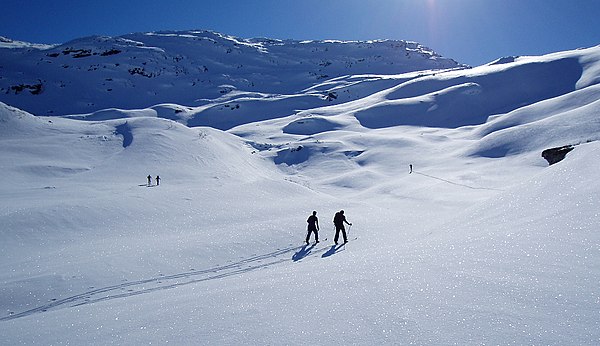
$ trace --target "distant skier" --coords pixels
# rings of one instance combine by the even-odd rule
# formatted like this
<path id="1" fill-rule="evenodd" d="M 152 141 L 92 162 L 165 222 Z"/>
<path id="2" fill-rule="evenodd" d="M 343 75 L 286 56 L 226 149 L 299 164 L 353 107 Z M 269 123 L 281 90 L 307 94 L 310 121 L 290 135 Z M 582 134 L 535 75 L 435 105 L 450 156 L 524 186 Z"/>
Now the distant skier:
<path id="1" fill-rule="evenodd" d="M 152 179 L 151 175 L 148 175 L 147 178 L 147 186 L 151 186 L 152 180 Z"/>
<path id="2" fill-rule="evenodd" d="M 160 178 L 157 174 L 156 179 L 156 185 L 159 186 L 160 182 Z"/>
<path id="3" fill-rule="evenodd" d="M 318 219 L 316 215 L 318 213 L 315 211 L 313 211 L 312 215 L 308 217 L 307 221 L 308 225 L 308 229 L 306 239 L 306 244 L 309 244 L 309 240 L 312 232 L 313 233 L 314 231 L 315 237 L 315 244 L 319 243 L 319 239 L 318 234 L 319 228 Z"/>
<path id="4" fill-rule="evenodd" d="M 344 226 L 344 222 L 345 223 L 351 226 L 352 224 L 347 221 L 345 216 L 344 214 L 344 210 L 340 210 L 342 211 L 337 212 L 334 217 L 333 222 L 335 226 L 336 230 L 334 241 L 336 245 L 338 244 L 339 234 L 341 230 L 344 239 L 344 243 L 348 242 L 346 231 Z"/>
<path id="5" fill-rule="evenodd" d="M 409 173 L 410 175 L 413 171 L 413 167 L 412 164 L 409 164 Z"/>

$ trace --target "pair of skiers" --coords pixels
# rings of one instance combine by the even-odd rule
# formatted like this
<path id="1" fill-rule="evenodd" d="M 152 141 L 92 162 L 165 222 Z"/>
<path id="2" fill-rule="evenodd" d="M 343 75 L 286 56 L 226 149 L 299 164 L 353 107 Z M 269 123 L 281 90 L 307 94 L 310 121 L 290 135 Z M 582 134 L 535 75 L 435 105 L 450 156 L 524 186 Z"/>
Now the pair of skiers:
<path id="1" fill-rule="evenodd" d="M 335 214 L 333 221 L 336 231 L 334 239 L 336 246 L 338 243 L 340 231 L 341 231 L 343 237 L 344 243 L 348 242 L 346 231 L 344 226 L 344 222 L 345 223 L 351 226 L 352 224 L 347 221 L 343 209 Z M 314 210 L 312 214 L 307 220 L 308 226 L 308 232 L 306 238 L 306 244 L 308 244 L 312 232 L 315 234 L 315 243 L 318 243 L 319 241 L 318 233 L 319 229 L 318 219 L 316 215 L 318 213 Z"/>
<path id="2" fill-rule="evenodd" d="M 151 186 L 152 182 L 152 178 L 151 175 L 149 175 L 147 176 L 148 186 Z M 160 182 L 160 177 L 157 175 L 155 179 L 156 179 L 156 185 L 159 186 Z"/>

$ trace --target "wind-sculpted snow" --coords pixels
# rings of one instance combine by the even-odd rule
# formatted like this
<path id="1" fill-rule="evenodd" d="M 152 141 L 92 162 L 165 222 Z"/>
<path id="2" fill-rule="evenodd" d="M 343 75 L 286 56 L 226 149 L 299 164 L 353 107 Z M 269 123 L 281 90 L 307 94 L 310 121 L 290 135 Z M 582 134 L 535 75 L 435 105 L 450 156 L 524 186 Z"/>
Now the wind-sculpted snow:
<path id="1" fill-rule="evenodd" d="M 342 127 L 342 125 L 335 122 L 327 118 L 323 117 L 309 117 L 296 120 L 282 128 L 283 132 L 292 134 L 301 135 L 312 135 L 323 132 L 329 131 L 333 131 Z"/>
<path id="2" fill-rule="evenodd" d="M 0 103 L 0 290 L 0 333 L 5 344 L 164 344 L 275 345 L 279 344 L 434 345 L 508 344 L 523 345 L 597 345 L 600 338 L 598 281 L 600 238 L 598 162 L 600 155 L 598 47 L 535 57 L 518 57 L 471 69 L 430 70 L 390 75 L 374 74 L 349 75 L 323 79 L 288 94 L 243 90 L 234 75 L 222 78 L 217 97 L 180 104 L 176 98 L 132 108 L 115 105 L 62 117 L 40 116 Z M 126 56 L 136 50 L 157 58 L 177 47 L 190 55 L 198 45 L 234 56 L 281 54 L 272 63 L 295 67 L 291 48 L 308 60 L 320 57 L 322 44 L 261 39 L 243 40 L 214 33 L 174 32 L 102 38 L 83 39 L 48 60 L 68 62 Z M 343 209 L 348 221 L 349 244 L 334 246 L 333 215 Z M 321 243 L 305 245 L 307 218 L 315 210 L 319 218 Z M 541 151 L 567 145 L 572 148 L 561 161 L 549 166 Z M 331 56 L 341 56 L 360 43 L 327 43 Z M 134 71 L 130 80 L 152 80 L 153 64 Z M 147 90 L 137 85 L 126 101 L 149 101 Z M 16 89 L 33 99 L 38 89 L 31 82 Z M 390 42 L 378 42 L 370 50 L 384 49 Z M 303 84 L 291 78 L 289 89 Z M 108 104 L 115 100 L 96 96 Z"/>
<path id="3" fill-rule="evenodd" d="M 128 118 L 139 117 L 156 117 L 157 113 L 153 109 L 131 110 L 110 109 L 106 109 L 89 114 L 68 116 L 68 118 L 73 119 L 80 120 L 95 121 L 112 120 Z"/>
<path id="4" fill-rule="evenodd" d="M 127 122 L 124 123 L 115 127 L 115 133 L 122 136 L 123 138 L 123 147 L 126 148 L 131 145 L 133 141 L 133 137 L 130 126 Z"/>
<path id="5" fill-rule="evenodd" d="M 436 76 L 428 76 L 407 82 L 381 93 L 382 101 L 363 110 L 356 111 L 355 117 L 365 126 L 371 128 L 387 127 L 401 125 L 413 125 L 435 127 L 449 127 L 453 128 L 484 123 L 489 116 L 508 112 L 524 106 L 563 95 L 576 90 L 576 84 L 582 75 L 582 68 L 577 59 L 567 58 L 546 62 L 535 62 L 524 64 L 503 65 L 501 69 L 484 66 L 465 73 L 450 72 Z"/>
<path id="6" fill-rule="evenodd" d="M 506 114 L 501 114 L 490 117 L 488 122 L 476 130 L 478 136 L 485 136 L 494 132 L 552 117 L 584 107 L 586 107 L 600 99 L 600 85 L 595 85 L 551 99 L 546 100 L 530 105 L 522 107 Z M 593 122 L 593 117 L 589 119 Z"/>
<path id="7" fill-rule="evenodd" d="M 496 117 L 478 131 L 483 137 L 472 150 L 471 154 L 497 158 L 536 150 L 540 152 L 549 148 L 567 145 L 573 145 L 600 140 L 600 121 L 597 116 L 600 112 L 600 86 L 596 85 L 552 100 L 548 100 L 510 113 L 502 117 Z"/>

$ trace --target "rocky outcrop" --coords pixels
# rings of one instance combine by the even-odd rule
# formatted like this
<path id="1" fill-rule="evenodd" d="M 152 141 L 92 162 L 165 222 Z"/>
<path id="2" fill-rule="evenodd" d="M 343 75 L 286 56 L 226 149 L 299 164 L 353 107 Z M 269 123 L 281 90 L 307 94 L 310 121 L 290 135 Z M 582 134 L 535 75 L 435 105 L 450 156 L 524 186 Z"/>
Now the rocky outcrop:
<path id="1" fill-rule="evenodd" d="M 571 145 L 565 145 L 567 146 L 558 147 L 547 149 L 542 152 L 542 157 L 548 161 L 549 165 L 552 165 L 563 160 L 565 158 L 566 154 L 573 150 L 575 146 Z"/>

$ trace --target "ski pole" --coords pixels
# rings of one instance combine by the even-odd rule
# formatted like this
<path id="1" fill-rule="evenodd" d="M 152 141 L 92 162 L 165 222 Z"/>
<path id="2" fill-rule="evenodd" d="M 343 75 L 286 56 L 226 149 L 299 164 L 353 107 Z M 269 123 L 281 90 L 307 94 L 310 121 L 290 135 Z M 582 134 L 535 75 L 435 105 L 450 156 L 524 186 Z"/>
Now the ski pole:
<path id="1" fill-rule="evenodd" d="M 347 235 L 349 239 L 350 237 L 350 231 L 352 224 L 350 224 L 348 228 L 348 234 Z"/>

